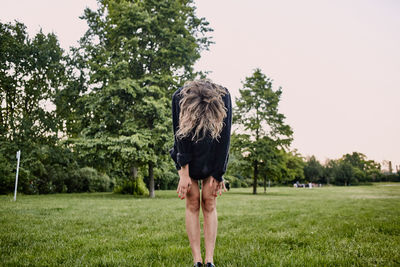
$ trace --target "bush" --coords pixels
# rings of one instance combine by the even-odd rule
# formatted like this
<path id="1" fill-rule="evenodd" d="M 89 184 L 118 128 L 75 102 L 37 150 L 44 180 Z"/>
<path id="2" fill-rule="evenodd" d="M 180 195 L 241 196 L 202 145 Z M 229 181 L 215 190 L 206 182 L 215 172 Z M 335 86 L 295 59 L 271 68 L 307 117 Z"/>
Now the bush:
<path id="1" fill-rule="evenodd" d="M 82 191 L 82 187 L 77 180 L 75 184 L 70 181 L 78 179 L 79 175 L 75 172 L 80 169 L 72 153 L 69 149 L 65 148 L 48 145 L 32 144 L 29 150 L 22 151 L 21 162 L 21 170 L 25 171 L 21 176 L 21 184 L 24 193 L 38 193 L 43 194 L 69 192 L 78 192 Z"/>
<path id="2" fill-rule="evenodd" d="M 99 173 L 95 169 L 88 167 L 80 168 L 72 151 L 67 148 L 50 144 L 40 144 L 28 143 L 23 146 L 0 141 L 0 194 L 6 194 L 14 191 L 16 168 L 15 152 L 21 148 L 21 158 L 18 181 L 18 192 L 26 194 L 37 194 L 83 192 L 97 192 L 112 191 L 115 183 L 107 174 Z"/>
<path id="3" fill-rule="evenodd" d="M 246 178 L 244 181 L 247 185 L 251 187 L 252 185 L 253 187 L 253 179 L 251 178 Z"/>
<path id="4" fill-rule="evenodd" d="M 82 188 L 81 191 L 88 192 L 105 192 L 109 191 L 111 190 L 109 189 L 113 187 L 113 183 L 112 181 L 107 174 L 99 173 L 96 169 L 89 167 L 86 167 L 79 169 L 78 174 L 79 172 L 79 177 Z"/>
<path id="5" fill-rule="evenodd" d="M 138 176 L 134 181 L 130 180 L 123 180 L 122 184 L 115 187 L 114 189 L 114 193 L 128 194 L 137 195 L 149 196 L 149 191 L 146 186 L 142 178 Z"/>
<path id="6" fill-rule="evenodd" d="M 179 181 L 179 176 L 175 168 L 175 164 L 174 166 L 170 168 L 167 164 L 163 164 L 158 167 L 154 168 L 155 188 L 157 190 L 167 190 L 176 189 Z M 143 181 L 147 184 L 149 183 L 149 178 L 150 177 L 146 176 Z"/>
<path id="7" fill-rule="evenodd" d="M 66 188 L 68 193 L 77 192 L 103 192 L 112 191 L 114 184 L 114 180 L 110 179 L 110 177 L 106 174 L 99 173 L 96 169 L 89 167 L 85 167 L 77 170 L 70 174 L 65 181 Z"/>

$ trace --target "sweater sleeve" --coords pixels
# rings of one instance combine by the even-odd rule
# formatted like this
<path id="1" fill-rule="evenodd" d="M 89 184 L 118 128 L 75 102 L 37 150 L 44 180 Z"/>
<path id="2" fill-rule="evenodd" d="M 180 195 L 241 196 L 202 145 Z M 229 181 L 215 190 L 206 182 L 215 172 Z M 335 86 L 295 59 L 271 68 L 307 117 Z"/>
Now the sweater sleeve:
<path id="1" fill-rule="evenodd" d="M 174 147 L 170 150 L 170 154 L 174 161 L 176 169 L 180 170 L 181 166 L 184 166 L 189 163 L 192 159 L 192 143 L 189 137 L 184 137 L 183 139 L 179 139 L 175 136 L 178 129 L 179 123 L 179 116 L 180 110 L 179 101 L 180 99 L 176 91 L 173 95 L 172 100 L 172 116 L 173 120 L 174 142 Z"/>
<path id="2" fill-rule="evenodd" d="M 232 108 L 231 97 L 229 91 L 225 98 L 225 105 L 227 109 L 227 115 L 224 119 L 224 124 L 223 128 L 221 132 L 221 138 L 217 141 L 215 150 L 216 156 L 216 160 L 214 164 L 214 170 L 211 174 L 216 180 L 220 182 L 223 180 L 222 176 L 226 171 L 229 158 L 230 138 L 231 134 L 232 114 Z"/>

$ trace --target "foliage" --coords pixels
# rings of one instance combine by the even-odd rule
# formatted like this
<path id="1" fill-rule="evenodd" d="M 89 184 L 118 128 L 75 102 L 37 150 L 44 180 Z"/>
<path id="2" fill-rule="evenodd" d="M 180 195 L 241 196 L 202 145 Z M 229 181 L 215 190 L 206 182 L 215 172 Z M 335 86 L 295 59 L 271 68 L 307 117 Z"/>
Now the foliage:
<path id="1" fill-rule="evenodd" d="M 4 152 L 14 154 L 20 148 L 23 152 L 20 180 L 24 192 L 41 193 L 101 190 L 88 188 L 80 182 L 95 177 L 106 181 L 107 174 L 123 179 L 131 179 L 134 167 L 148 172 L 149 186 L 153 192 L 155 179 L 159 186 L 166 188 L 173 186 L 176 181 L 168 151 L 172 144 L 172 138 L 170 98 L 174 90 L 186 80 L 205 74 L 193 71 L 193 65 L 200 57 L 200 52 L 207 49 L 212 42 L 207 33 L 212 31 L 205 19 L 196 17 L 194 1 L 114 1 L 100 0 L 97 10 L 85 9 L 82 19 L 87 21 L 89 28 L 80 41 L 79 47 L 71 48 L 70 54 L 64 54 L 54 34 L 44 35 L 41 30 L 34 38 L 30 39 L 22 22 L 0 24 L 0 101 L 1 105 L 0 120 L 0 140 L 2 144 L 9 143 L 13 146 Z M 12 187 L 12 159 L 7 156 L 0 159 L 2 168 L 1 189 L 8 193 Z M 49 156 L 49 151 L 66 152 L 61 158 L 71 156 L 62 147 L 66 147 L 73 152 L 76 162 L 69 165 L 53 156 Z M 99 176 L 79 168 L 89 165 L 100 171 Z M 172 170 L 165 174 L 160 169 Z M 99 185 L 102 191 L 107 188 Z M 163 162 L 169 162 L 167 167 Z"/>
<path id="2" fill-rule="evenodd" d="M 114 192 L 117 193 L 126 194 L 149 196 L 149 191 L 146 186 L 147 185 L 143 182 L 142 178 L 139 177 L 133 181 L 131 180 L 123 180 L 121 185 L 116 186 Z"/>
<path id="3" fill-rule="evenodd" d="M 303 157 L 298 153 L 296 149 L 295 150 L 286 152 L 284 150 L 280 150 L 280 154 L 282 155 L 283 159 L 283 166 L 281 166 L 281 171 L 279 172 L 283 175 L 278 179 L 274 180 L 282 184 L 292 184 L 296 182 L 296 181 L 303 180 L 305 176 L 304 168 L 306 164 Z"/>
<path id="4" fill-rule="evenodd" d="M 63 148 L 59 146 L 30 144 L 31 151 L 21 149 L 21 158 L 18 182 L 18 192 L 28 194 L 41 194 L 71 192 L 83 192 L 110 191 L 113 187 L 114 182 L 106 174 L 98 173 L 95 169 L 87 167 L 83 168 L 79 168 L 79 166 L 75 159 L 74 154 L 67 148 Z M 9 145 L 9 147 L 3 146 L 0 150 L 2 153 L 0 155 L 0 172 L 2 175 L 0 181 L 0 193 L 9 193 L 14 192 L 16 164 L 15 154 L 13 152 L 15 146 Z"/>
<path id="5" fill-rule="evenodd" d="M 110 191 L 113 189 L 114 185 L 115 182 L 111 180 L 109 176 L 108 175 L 103 173 L 99 173 L 96 169 L 89 167 L 85 167 L 80 169 L 79 170 L 79 178 L 81 182 L 83 185 L 82 191 L 85 192 L 105 192 Z"/>
<path id="6" fill-rule="evenodd" d="M 314 155 L 313 155 L 307 159 L 306 164 L 304 167 L 304 174 L 307 181 L 314 183 L 320 183 L 323 181 L 322 180 L 324 169 L 320 162 L 316 159 Z"/>
<path id="7" fill-rule="evenodd" d="M 354 152 L 351 154 L 346 154 L 338 159 L 329 159 L 323 167 L 313 155 L 308 159 L 304 168 L 305 177 L 308 181 L 318 183 L 323 183 L 339 185 L 353 185 L 377 181 L 384 181 L 384 177 L 380 169 L 380 164 L 372 160 L 367 160 L 364 154 L 358 152 Z"/>
<path id="8" fill-rule="evenodd" d="M 60 47 L 57 38 L 54 34 L 43 34 L 41 30 L 36 34 L 34 38 L 30 39 L 26 31 L 25 25 L 19 22 L 4 24 L 0 23 L 0 101 L 1 105 L 0 116 L 0 136 L 10 142 L 21 145 L 29 141 L 34 140 L 41 143 L 48 142 L 54 143 L 57 138 L 58 122 L 55 112 L 45 108 L 46 103 L 53 100 L 57 92 L 62 88 L 64 79 L 64 60 L 63 51 Z"/>
<path id="9" fill-rule="evenodd" d="M 73 50 L 76 66 L 80 66 L 86 74 L 79 76 L 86 80 L 82 85 L 81 93 L 90 88 L 80 100 L 84 107 L 79 115 L 82 119 L 80 132 L 68 134 L 76 137 L 67 141 L 77 150 L 83 151 L 89 164 L 109 171 L 118 167 L 125 168 L 126 179 L 132 179 L 131 169 L 147 165 L 150 192 L 150 196 L 154 196 L 154 172 L 157 165 L 170 158 L 168 151 L 172 144 L 172 130 L 170 100 L 173 90 L 187 78 L 192 78 L 198 74 L 193 71 L 192 67 L 203 49 L 207 49 L 211 42 L 206 33 L 211 31 L 205 19 L 196 17 L 193 1 L 110 1 L 99 1 L 99 10 L 86 9 L 82 18 L 87 21 L 89 28 L 85 35 L 81 38 L 79 47 Z"/>
<path id="10" fill-rule="evenodd" d="M 282 90 L 281 88 L 275 91 L 273 89 L 272 80 L 262 73 L 260 69 L 255 69 L 254 73 L 243 82 L 243 87 L 240 91 L 240 98 L 236 98 L 236 107 L 233 113 L 233 123 L 240 126 L 239 130 L 245 132 L 238 134 L 235 131 L 235 136 L 232 140 L 232 146 L 237 155 L 244 157 L 252 167 L 254 183 L 253 184 L 253 193 L 256 194 L 257 179 L 259 174 L 259 169 L 264 172 L 264 180 L 267 175 L 274 178 L 279 177 L 279 162 L 281 158 L 278 151 L 289 146 L 292 140 L 292 129 L 284 123 L 285 116 L 278 112 L 278 106 Z"/>
<path id="11" fill-rule="evenodd" d="M 8 160 L 8 159 L 3 156 L 3 153 L 0 153 L 0 194 L 10 193 L 14 189 L 15 177 L 13 173 L 13 168 Z M 4 150 L 0 151 L 3 152 L 3 151 Z"/>
<path id="12" fill-rule="evenodd" d="M 358 152 L 354 152 L 351 154 L 346 154 L 342 156 L 341 160 L 348 163 L 352 166 L 354 167 L 354 171 L 355 179 L 360 182 L 368 181 L 372 181 L 375 180 L 381 171 L 381 165 L 378 163 L 372 160 L 367 160 L 367 156 L 363 154 Z"/>

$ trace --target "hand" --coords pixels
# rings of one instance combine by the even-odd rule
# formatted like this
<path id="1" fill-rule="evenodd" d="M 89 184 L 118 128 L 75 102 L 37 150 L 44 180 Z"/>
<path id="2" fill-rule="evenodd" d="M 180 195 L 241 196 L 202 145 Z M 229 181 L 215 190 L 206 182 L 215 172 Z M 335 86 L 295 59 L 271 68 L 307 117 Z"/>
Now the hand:
<path id="1" fill-rule="evenodd" d="M 181 176 L 179 182 L 177 190 L 178 196 L 181 200 L 185 198 L 187 193 L 191 192 L 190 191 L 191 182 L 191 178 L 188 176 Z"/>
<path id="2" fill-rule="evenodd" d="M 211 186 L 214 190 L 212 192 L 215 197 L 217 197 L 219 192 L 220 197 L 222 194 L 222 190 L 223 188 L 225 193 L 227 191 L 224 180 L 223 180 L 220 182 L 218 182 L 212 175 L 211 177 L 210 188 Z M 215 187 L 214 183 L 217 183 Z"/>

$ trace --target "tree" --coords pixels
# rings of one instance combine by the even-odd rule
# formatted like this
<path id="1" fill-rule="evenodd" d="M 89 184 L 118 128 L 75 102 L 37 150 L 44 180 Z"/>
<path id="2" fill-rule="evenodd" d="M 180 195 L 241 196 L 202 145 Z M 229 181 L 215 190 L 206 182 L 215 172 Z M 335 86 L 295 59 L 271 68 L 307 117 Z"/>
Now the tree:
<path id="1" fill-rule="evenodd" d="M 272 80 L 264 75 L 258 67 L 251 76 L 246 78 L 240 91 L 240 97 L 236 99 L 236 107 L 233 114 L 233 123 L 238 125 L 244 133 L 238 134 L 236 140 L 233 144 L 242 153 L 246 154 L 247 160 L 251 162 L 253 173 L 253 194 L 257 194 L 257 180 L 261 163 L 272 167 L 271 161 L 276 157 L 276 149 L 284 149 L 288 147 L 293 139 L 292 136 L 293 132 L 290 126 L 284 123 L 285 116 L 278 112 L 278 106 L 282 91 L 281 86 L 278 90 L 274 91 L 272 87 Z"/>
<path id="2" fill-rule="evenodd" d="M 285 183 L 290 182 L 294 182 L 298 180 L 303 180 L 305 175 L 304 172 L 305 163 L 303 157 L 298 153 L 296 149 L 295 150 L 287 152 L 283 151 L 285 150 L 280 150 L 280 153 L 284 155 L 283 156 L 284 161 L 282 172 L 281 170 L 282 175 L 281 182 Z"/>
<path id="3" fill-rule="evenodd" d="M 350 183 L 354 181 L 354 167 L 349 163 L 345 161 L 341 160 L 339 160 L 339 164 L 338 164 L 336 169 L 335 170 L 335 182 L 338 184 L 343 184 L 346 186 L 350 184 Z"/>
<path id="4" fill-rule="evenodd" d="M 353 167 L 357 167 L 359 169 L 363 171 L 365 170 L 366 156 L 365 154 L 357 152 L 353 152 L 352 154 L 346 154 L 342 156 L 343 161 L 347 162 L 353 166 Z"/>
<path id="5" fill-rule="evenodd" d="M 80 40 L 80 46 L 74 52 L 77 62 L 81 62 L 84 69 L 88 91 L 81 99 L 84 105 L 81 124 L 83 127 L 76 138 L 70 140 L 87 155 L 92 154 L 96 165 L 110 170 L 118 166 L 124 168 L 127 176 L 136 179 L 135 173 L 140 166 L 147 165 L 149 181 L 150 196 L 154 198 L 154 169 L 159 162 L 169 159 L 168 149 L 172 146 L 171 98 L 174 90 L 185 80 L 202 74 L 193 72 L 193 65 L 200 56 L 200 52 L 211 44 L 210 38 L 205 34 L 211 30 L 204 18 L 196 18 L 193 0 L 175 1 L 170 0 L 158 1 L 149 0 L 139 1 L 119 0 L 121 1 L 100 0 L 98 10 L 94 11 L 87 8 L 82 17 L 87 21 L 89 29 Z"/>
<path id="6" fill-rule="evenodd" d="M 322 178 L 324 170 L 323 171 L 323 167 L 320 163 L 315 157 L 313 154 L 307 161 L 305 166 L 304 167 L 304 174 L 307 179 L 311 182 L 322 182 Z"/>
<path id="7" fill-rule="evenodd" d="M 338 167 L 338 160 L 328 159 L 327 160 L 323 168 L 323 175 L 324 179 L 327 184 L 333 183 L 335 182 L 335 178 L 336 170 Z"/>
<path id="8" fill-rule="evenodd" d="M 18 190 L 27 193 L 40 193 L 61 192 L 64 188 L 64 183 L 68 176 L 78 167 L 69 150 L 57 147 L 58 136 L 60 129 L 61 121 L 53 107 L 58 93 L 64 89 L 66 85 L 65 69 L 66 59 L 64 52 L 60 47 L 56 35 L 52 33 L 44 34 L 41 29 L 33 38 L 28 36 L 25 24 L 16 21 L 12 23 L 0 24 L 0 155 L 0 166 L 4 167 L 3 173 L 4 177 L 0 175 L 0 192 L 11 192 L 15 176 L 10 180 L 10 172 L 15 173 L 15 151 L 21 150 L 21 160 L 19 176 Z"/>
<path id="9" fill-rule="evenodd" d="M 357 152 L 353 152 L 352 154 L 346 154 L 341 157 L 341 160 L 350 164 L 354 169 L 354 174 L 357 181 L 364 182 L 368 180 L 373 180 L 377 177 L 380 172 L 381 167 L 379 163 L 377 163 L 372 160 L 367 160 L 367 158 L 365 154 Z"/>
<path id="10" fill-rule="evenodd" d="M 46 104 L 54 101 L 54 97 L 57 91 L 63 87 L 64 81 L 64 73 L 65 65 L 63 51 L 60 47 L 57 38 L 54 34 L 49 34 L 45 35 L 41 30 L 32 39 L 28 36 L 25 25 L 16 21 L 15 24 L 10 23 L 4 24 L 0 23 L 0 102 L 1 106 L 0 115 L 0 136 L 6 140 L 19 146 L 23 146 L 31 142 L 44 143 L 54 143 L 57 139 L 57 118 L 54 111 L 45 108 Z"/>

